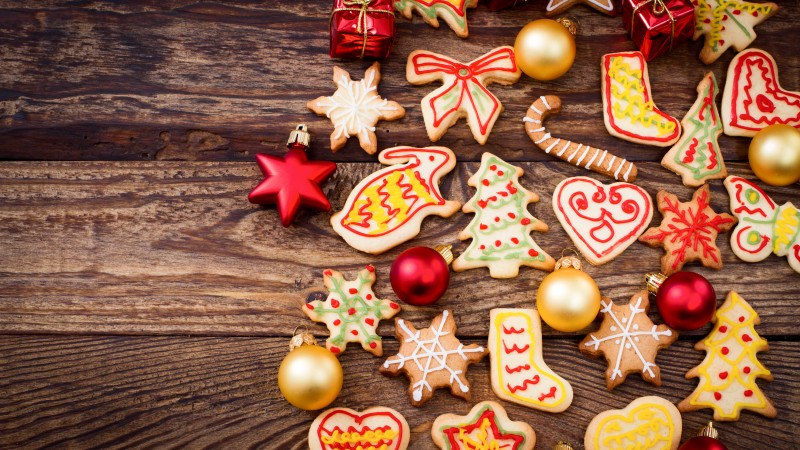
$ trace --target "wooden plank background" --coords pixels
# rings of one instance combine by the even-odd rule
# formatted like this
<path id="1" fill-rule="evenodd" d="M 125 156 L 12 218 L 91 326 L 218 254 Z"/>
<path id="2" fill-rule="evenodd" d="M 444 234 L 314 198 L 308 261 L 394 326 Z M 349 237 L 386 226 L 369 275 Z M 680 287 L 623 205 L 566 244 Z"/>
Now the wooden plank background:
<path id="1" fill-rule="evenodd" d="M 330 229 L 328 214 L 303 211 L 293 227 L 280 227 L 275 209 L 248 204 L 245 196 L 260 179 L 254 153 L 283 154 L 286 136 L 296 123 L 307 123 L 315 139 L 309 156 L 341 163 L 325 189 L 337 211 L 356 182 L 380 166 L 352 140 L 336 154 L 329 152 L 330 122 L 305 110 L 306 101 L 333 92 L 332 67 L 338 64 L 359 79 L 370 62 L 331 60 L 328 56 L 328 2 L 289 0 L 196 3 L 191 1 L 74 2 L 37 0 L 22 2 L 0 1 L 0 305 L 0 448 L 302 448 L 314 414 L 292 408 L 277 391 L 276 373 L 294 325 L 306 325 L 321 338 L 325 327 L 311 323 L 299 312 L 306 299 L 324 292 L 321 271 L 331 266 L 352 277 L 361 265 L 373 263 L 378 273 L 377 294 L 393 298 L 387 272 L 400 251 L 414 245 L 454 244 L 457 252 L 467 247 L 455 237 L 472 216 L 427 219 L 418 238 L 376 258 L 352 249 Z M 444 196 L 465 202 L 473 193 L 466 183 L 485 150 L 519 163 L 527 172 L 521 182 L 542 197 L 530 210 L 551 227 L 533 238 L 554 257 L 571 244 L 550 208 L 551 193 L 560 179 L 587 173 L 543 154 L 525 137 L 521 118 L 533 99 L 542 94 L 561 95 L 566 107 L 547 123 L 554 133 L 610 150 L 639 163 L 639 184 L 654 196 L 662 188 L 688 199 L 692 191 L 658 164 L 664 150 L 624 142 L 606 134 L 600 113 L 599 62 L 603 53 L 634 49 L 620 21 L 578 6 L 569 12 L 581 24 L 576 64 L 566 76 L 544 84 L 523 76 L 515 86 L 491 88 L 506 107 L 486 146 L 477 145 L 462 120 L 438 144 L 453 148 L 461 162 L 442 184 Z M 800 447 L 800 334 L 797 330 L 800 278 L 783 259 L 772 256 L 758 265 L 745 264 L 733 255 L 726 234 L 718 240 L 726 267 L 721 272 L 690 266 L 713 281 L 720 299 L 732 288 L 744 296 L 763 317 L 757 331 L 770 341 L 770 350 L 759 355 L 776 380 L 758 383 L 779 409 L 774 421 L 745 411 L 738 422 L 718 424 L 729 449 L 790 449 Z M 583 431 L 593 416 L 644 395 L 658 395 L 678 403 L 697 383 L 682 376 L 704 357 L 691 347 L 710 327 L 686 334 L 658 357 L 664 385 L 657 389 L 634 376 L 612 392 L 605 390 L 603 362 L 583 357 L 576 347 L 584 333 L 559 333 L 544 325 L 546 362 L 575 387 L 575 402 L 564 414 L 549 414 L 506 403 L 510 417 L 531 423 L 544 450 L 563 438 L 581 448 Z M 413 87 L 404 80 L 406 56 L 418 47 L 469 60 L 498 45 L 510 45 L 521 25 L 543 16 L 544 0 L 494 14 L 483 4 L 469 12 L 470 38 L 460 40 L 447 27 L 437 31 L 419 20 L 397 19 L 397 42 L 390 58 L 382 62 L 381 94 L 407 108 L 404 120 L 378 123 L 379 146 L 428 145 L 418 101 L 436 85 Z M 387 379 L 376 372 L 383 360 L 353 347 L 341 356 L 346 385 L 335 405 L 361 409 L 374 405 L 373 386 L 382 392 L 381 403 L 403 412 L 411 426 L 413 449 L 431 449 L 430 425 L 440 413 L 466 413 L 474 402 L 495 398 L 489 387 L 488 359 L 470 368 L 475 397 L 468 403 L 441 391 L 421 409 L 409 406 L 405 378 Z M 491 307 L 531 307 L 543 272 L 523 268 L 516 280 L 492 280 L 485 269 L 452 274 L 450 291 L 431 307 L 404 306 L 401 316 L 422 328 L 443 308 L 453 308 L 464 342 L 485 342 Z M 732 51 L 708 67 L 699 62 L 700 41 L 680 46 L 649 65 L 655 103 L 669 114 L 682 118 L 696 97 L 695 85 L 709 69 L 723 82 Z M 800 3 L 781 2 L 781 12 L 757 28 L 756 46 L 775 55 L 784 87 L 800 90 L 800 60 L 796 51 Z M 657 269 L 661 251 L 636 243 L 612 263 L 587 269 L 607 296 L 623 302 L 642 287 L 642 274 Z M 729 173 L 754 178 L 745 160 L 749 138 L 720 138 Z M 686 439 L 712 416 L 709 409 L 683 415 Z M 798 201 L 800 186 L 766 189 L 777 202 Z M 713 208 L 727 211 L 729 201 L 720 181 L 712 182 Z M 391 322 L 380 325 L 387 356 L 398 350 Z"/>

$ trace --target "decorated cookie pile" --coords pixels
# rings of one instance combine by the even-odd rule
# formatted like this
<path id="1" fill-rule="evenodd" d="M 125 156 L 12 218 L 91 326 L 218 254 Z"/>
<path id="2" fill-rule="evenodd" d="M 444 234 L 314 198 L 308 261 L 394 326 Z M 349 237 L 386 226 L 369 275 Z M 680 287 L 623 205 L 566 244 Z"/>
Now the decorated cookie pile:
<path id="1" fill-rule="evenodd" d="M 570 164 L 547 162 L 541 170 L 483 151 L 480 164 L 456 164 L 466 144 L 450 136 L 453 148 L 394 144 L 377 155 L 382 168 L 370 168 L 359 183 L 338 182 L 328 193 L 338 196 L 329 225 L 355 252 L 342 252 L 341 271 L 326 267 L 321 273 L 328 298 L 310 300 L 300 308 L 310 320 L 327 325 L 329 335 L 323 349 L 308 332 L 295 335 L 280 371 L 302 368 L 323 374 L 317 380 L 279 376 L 281 392 L 296 406 L 319 410 L 334 401 L 342 385 L 339 358 L 351 342 L 376 356 L 383 356 L 382 337 L 391 335 L 391 325 L 379 321 L 394 317 L 395 353 L 376 364 L 375 371 L 390 376 L 405 375 L 410 405 L 422 408 L 445 388 L 468 405 L 479 377 L 472 379 L 467 370 L 488 372 L 496 399 L 442 414 L 429 426 L 432 442 L 444 449 L 533 449 L 537 436 L 530 424 L 510 419 L 501 401 L 550 413 L 567 413 L 576 392 L 589 389 L 577 370 L 549 368 L 544 358 L 543 321 L 555 332 L 581 332 L 575 353 L 605 359 L 605 388 L 612 391 L 636 373 L 655 392 L 665 382 L 655 358 L 660 351 L 677 353 L 678 334 L 714 324 L 708 336 L 694 346 L 707 356 L 685 376 L 698 382 L 692 393 L 661 392 L 686 396 L 677 406 L 660 396 L 637 397 L 622 409 L 597 408 L 583 435 L 585 449 L 677 449 L 681 441 L 682 413 L 710 408 L 716 421 L 738 420 L 742 409 L 773 418 L 778 411 L 755 379 L 772 380 L 772 375 L 756 356 L 769 347 L 756 331 L 760 316 L 738 293 L 731 290 L 719 310 L 713 285 L 701 275 L 682 271 L 689 266 L 722 269 L 728 240 L 734 256 L 754 264 L 774 254 L 788 259 L 789 266 L 800 274 L 800 211 L 790 202 L 778 205 L 757 182 L 728 174 L 719 135 L 752 137 L 778 124 L 796 132 L 800 125 L 800 94 L 780 87 L 775 59 L 765 51 L 748 47 L 756 38 L 754 28 L 780 10 L 776 4 L 717 0 L 649 1 L 551 0 L 538 8 L 551 17 L 581 3 L 610 16 L 621 13 L 637 51 L 612 51 L 602 56 L 593 98 L 614 144 L 603 149 L 568 139 L 569 130 L 554 136 L 544 123 L 549 116 L 569 110 L 550 84 L 505 89 L 504 94 L 527 97 L 524 120 L 503 117 L 503 103 L 487 86 L 493 83 L 512 86 L 537 63 L 536 45 L 524 47 L 534 54 L 516 55 L 520 42 L 553 27 L 568 41 L 575 31 L 570 20 L 527 24 L 513 46 L 486 47 L 469 34 L 467 10 L 478 6 L 477 0 L 336 1 L 331 18 L 331 55 L 367 57 L 390 54 L 391 45 L 378 37 L 394 36 L 394 11 L 411 20 L 415 13 L 434 28 L 443 20 L 458 37 L 464 51 L 448 56 L 421 49 L 389 56 L 405 62 L 405 78 L 389 72 L 393 102 L 376 92 L 382 75 L 376 61 L 357 82 L 340 67 L 332 67 L 336 92 L 308 102 L 307 108 L 331 120 L 330 149 L 346 149 L 349 137 L 357 137 L 361 148 L 373 156 L 390 139 L 376 129 L 378 122 L 403 119 L 402 127 L 424 130 L 430 143 L 441 140 L 462 119 L 479 145 L 487 144 L 496 125 L 522 154 L 541 151 Z M 309 142 L 305 126 L 297 126 L 285 159 L 259 154 L 259 165 L 266 178 L 249 196 L 254 203 L 279 205 L 283 225 L 289 226 L 301 205 L 326 211 L 331 207 L 322 189 L 336 165 L 306 159 Z M 310 449 L 407 449 L 420 423 L 382 405 L 358 411 L 338 405 L 319 414 L 308 432 Z M 541 276 L 525 307 L 485 309 L 468 320 L 488 328 L 488 340 L 457 338 L 458 313 L 447 293 L 451 270 L 494 283 L 517 283 L 521 268 Z M 705 38 L 699 59 L 709 65 L 730 49 L 736 50 L 725 78 L 712 70 L 682 83 L 696 89 L 696 101 L 676 106 L 663 99 L 669 112 L 687 111 L 681 121 L 654 105 L 648 67 L 661 64 L 657 57 L 684 43 L 692 35 Z M 647 286 L 615 286 L 626 302 L 601 295 L 613 287 L 598 283 L 583 269 L 579 255 L 593 265 L 613 265 L 615 259 L 635 244 L 642 248 L 641 268 L 661 269 L 646 276 Z M 372 289 L 382 268 L 370 264 L 356 273 L 348 263 L 387 252 L 416 238 L 421 232 L 444 242 L 435 248 L 403 247 L 391 269 L 391 286 L 408 307 Z M 552 236 L 549 227 L 528 209 L 543 196 L 552 208 L 565 242 L 539 246 Z M 663 167 L 633 164 L 633 145 L 652 146 L 641 151 L 657 151 Z M 634 183 L 641 176 L 663 176 L 665 186 L 656 192 Z M 492 295 L 492 305 L 504 302 L 492 292 L 465 290 L 476 303 Z M 488 0 L 491 11 L 514 7 L 515 1 Z M 353 30 L 336 26 L 345 16 L 356 20 Z M 730 214 L 722 210 L 719 196 L 728 191 Z M 602 383 L 602 370 L 582 369 Z M 574 58 L 575 41 L 568 45 L 562 56 Z M 546 427 L 540 416 L 517 417 Z M 368 25 L 392 24 L 391 29 L 370 30 Z M 660 314 L 649 314 L 652 297 Z M 428 47 L 429 42 L 416 42 L 411 48 Z M 571 244 L 576 257 L 563 255 Z M 404 316 L 415 310 L 414 325 Z M 584 170 L 610 178 L 599 180 Z M 442 86 L 413 88 L 437 82 Z"/>

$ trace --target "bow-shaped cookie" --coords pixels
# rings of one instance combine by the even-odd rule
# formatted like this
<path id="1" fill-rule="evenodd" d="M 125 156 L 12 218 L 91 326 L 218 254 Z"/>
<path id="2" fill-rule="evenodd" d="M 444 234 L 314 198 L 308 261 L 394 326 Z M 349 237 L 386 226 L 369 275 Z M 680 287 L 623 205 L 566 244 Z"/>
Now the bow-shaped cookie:
<path id="1" fill-rule="evenodd" d="M 475 139 L 481 144 L 485 144 L 493 126 L 503 109 L 502 103 L 485 87 L 492 82 L 507 85 L 515 83 L 519 78 L 521 73 L 515 62 L 513 47 L 503 45 L 466 64 L 439 54 L 422 50 L 413 51 L 409 56 L 406 72 L 407 79 L 410 83 L 419 85 L 441 80 L 444 85 L 422 98 L 421 107 L 428 135 L 432 142 L 438 141 L 459 118 L 465 117 Z"/>

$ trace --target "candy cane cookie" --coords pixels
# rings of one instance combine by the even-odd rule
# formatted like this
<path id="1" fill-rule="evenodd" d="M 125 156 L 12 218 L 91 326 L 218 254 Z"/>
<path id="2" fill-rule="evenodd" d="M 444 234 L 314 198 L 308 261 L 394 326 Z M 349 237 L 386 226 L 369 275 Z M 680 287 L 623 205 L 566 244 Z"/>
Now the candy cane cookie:
<path id="1" fill-rule="evenodd" d="M 561 105 L 560 97 L 548 95 L 540 97 L 533 102 L 523 120 L 526 131 L 531 140 L 544 151 L 572 164 L 612 177 L 616 180 L 634 181 L 637 174 L 637 169 L 634 164 L 607 151 L 563 139 L 553 137 L 545 128 L 543 122 L 549 115 L 559 113 Z"/>

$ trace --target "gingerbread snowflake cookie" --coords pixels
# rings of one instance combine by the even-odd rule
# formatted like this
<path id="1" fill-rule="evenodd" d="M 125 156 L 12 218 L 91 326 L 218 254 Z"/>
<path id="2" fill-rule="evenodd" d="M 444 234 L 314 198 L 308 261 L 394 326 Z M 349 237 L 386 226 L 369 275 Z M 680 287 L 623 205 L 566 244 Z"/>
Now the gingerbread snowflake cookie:
<path id="1" fill-rule="evenodd" d="M 372 290 L 372 286 L 376 280 L 375 269 L 372 265 L 367 265 L 353 281 L 345 280 L 340 272 L 328 269 L 323 272 L 325 286 L 330 292 L 325 301 L 316 300 L 308 303 L 301 309 L 312 321 L 326 323 L 331 336 L 326 340 L 326 347 L 336 355 L 344 351 L 348 342 L 359 342 L 365 350 L 377 356 L 382 356 L 382 339 L 375 332 L 380 320 L 391 318 L 400 311 L 399 305 L 394 302 L 377 298 Z"/>
<path id="2" fill-rule="evenodd" d="M 307 107 L 319 115 L 328 117 L 334 126 L 334 130 L 330 137 L 332 151 L 336 151 L 342 148 L 350 137 L 357 137 L 362 148 L 369 154 L 374 154 L 377 150 L 377 138 L 375 134 L 375 125 L 380 120 L 395 120 L 404 117 L 406 111 L 398 103 L 381 98 L 376 90 L 381 78 L 379 62 L 375 62 L 366 72 L 364 79 L 357 81 L 351 80 L 349 73 L 338 67 L 334 67 L 333 81 L 337 84 L 337 91 L 331 96 L 323 96 L 308 102 Z"/>
<path id="3" fill-rule="evenodd" d="M 663 217 L 660 227 L 651 227 L 638 239 L 651 247 L 664 247 L 665 253 L 661 259 L 661 272 L 670 275 L 680 270 L 687 261 L 699 261 L 703 266 L 720 270 L 723 264 L 720 251 L 716 244 L 717 234 L 729 231 L 736 222 L 735 218 L 726 213 L 718 214 L 710 207 L 710 191 L 708 185 L 704 185 L 694 193 L 691 202 L 679 202 L 676 196 L 665 191 L 659 191 L 657 196 L 658 208 Z"/>
<path id="4" fill-rule="evenodd" d="M 749 46 L 757 36 L 753 28 L 776 13 L 778 9 L 778 5 L 774 3 L 754 3 L 745 1 L 729 0 L 692 0 L 695 7 L 695 31 L 692 39 L 696 40 L 701 36 L 705 35 L 704 45 L 700 54 L 700 59 L 706 64 L 711 64 L 731 46 L 737 51 L 743 50 Z"/>
<path id="5" fill-rule="evenodd" d="M 492 83 L 511 85 L 519 80 L 521 73 L 515 62 L 514 50 L 509 45 L 497 48 L 466 64 L 446 56 L 423 50 L 416 50 L 409 55 L 406 70 L 406 77 L 411 84 L 420 85 L 442 80 L 443 85 L 423 98 L 421 102 L 421 107 L 428 136 L 432 142 L 438 141 L 460 118 L 465 117 L 475 140 L 481 144 L 485 144 L 496 120 L 503 110 L 503 104 L 485 87 Z"/>
<path id="6" fill-rule="evenodd" d="M 532 450 L 536 442 L 536 433 L 527 423 L 510 420 L 504 408 L 498 403 L 491 401 L 485 401 L 475 405 L 468 414 L 462 416 L 454 414 L 443 414 L 434 421 L 431 432 L 434 443 L 441 449 L 450 450 L 477 450 L 481 449 L 490 450 L 494 449 L 513 450 Z"/>
<path id="7" fill-rule="evenodd" d="M 678 337 L 677 333 L 665 325 L 656 326 L 647 315 L 649 307 L 648 291 L 644 290 L 634 295 L 628 304 L 618 305 L 605 296 L 601 300 L 603 320 L 598 330 L 586 336 L 579 346 L 580 351 L 593 357 L 604 356 L 608 363 L 608 368 L 606 372 L 607 386 L 609 390 L 624 382 L 628 374 L 639 372 L 644 380 L 657 386 L 661 385 L 659 368 L 655 363 L 656 354 L 661 349 L 670 346 Z"/>
<path id="8" fill-rule="evenodd" d="M 394 5 L 396 10 L 406 18 L 412 20 L 412 12 L 415 11 L 423 17 L 424 22 L 435 28 L 439 27 L 438 18 L 442 18 L 455 33 L 458 37 L 468 38 L 467 8 L 476 8 L 478 4 L 478 0 L 395 0 Z"/>
<path id="9" fill-rule="evenodd" d="M 449 387 L 452 394 L 466 400 L 470 399 L 470 385 L 466 378 L 467 367 L 481 360 L 489 352 L 485 347 L 474 344 L 465 346 L 455 337 L 456 327 L 451 311 L 445 310 L 433 320 L 430 327 L 419 330 L 402 319 L 396 319 L 396 336 L 401 345 L 398 354 L 387 359 L 379 370 L 386 375 L 396 376 L 403 372 L 410 380 L 409 395 L 412 405 L 420 406 L 429 400 L 438 388 Z"/>

